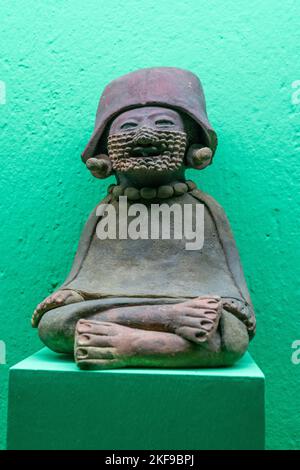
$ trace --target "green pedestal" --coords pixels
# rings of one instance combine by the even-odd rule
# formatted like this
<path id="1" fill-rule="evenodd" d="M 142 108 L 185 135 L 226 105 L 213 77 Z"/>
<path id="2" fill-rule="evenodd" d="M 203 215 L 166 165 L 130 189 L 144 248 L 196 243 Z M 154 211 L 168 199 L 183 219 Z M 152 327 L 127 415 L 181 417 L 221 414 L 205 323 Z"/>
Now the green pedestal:
<path id="1" fill-rule="evenodd" d="M 137 450 L 260 449 L 264 447 L 264 376 L 248 353 L 235 367 L 225 369 L 179 370 L 127 369 L 104 371 L 80 371 L 72 361 L 57 355 L 45 348 L 11 368 L 10 375 L 8 426 L 8 449 L 76 449 Z"/>

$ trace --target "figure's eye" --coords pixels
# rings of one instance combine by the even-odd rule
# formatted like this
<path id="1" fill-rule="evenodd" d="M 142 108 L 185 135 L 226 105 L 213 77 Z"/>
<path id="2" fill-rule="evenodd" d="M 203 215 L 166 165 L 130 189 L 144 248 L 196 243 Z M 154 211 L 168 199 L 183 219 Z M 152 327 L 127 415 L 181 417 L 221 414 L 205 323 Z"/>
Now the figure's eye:
<path id="1" fill-rule="evenodd" d="M 131 129 L 137 127 L 137 123 L 133 122 L 124 122 L 126 123 L 122 124 L 120 128 L 123 129 Z"/>
<path id="2" fill-rule="evenodd" d="M 173 126 L 174 124 L 174 122 L 168 119 L 160 119 L 156 121 L 155 120 L 155 125 L 160 126 L 158 127 Z"/>

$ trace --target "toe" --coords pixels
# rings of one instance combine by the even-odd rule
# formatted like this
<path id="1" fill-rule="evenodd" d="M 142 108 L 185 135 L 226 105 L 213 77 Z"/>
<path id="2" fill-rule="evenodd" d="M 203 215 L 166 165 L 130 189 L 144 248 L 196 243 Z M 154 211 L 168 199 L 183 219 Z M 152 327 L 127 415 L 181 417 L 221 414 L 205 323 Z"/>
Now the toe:
<path id="1" fill-rule="evenodd" d="M 76 342 L 78 346 L 87 346 L 104 347 L 108 347 L 113 346 L 113 342 L 111 337 L 103 335 L 98 335 L 89 333 L 85 333 L 83 334 L 79 334 L 77 337 Z"/>
<path id="2" fill-rule="evenodd" d="M 213 299 L 204 299 L 198 298 L 193 301 L 195 307 L 196 305 L 198 308 L 202 308 L 213 309 L 217 310 L 221 304 L 220 301 L 221 300 Z"/>
<path id="3" fill-rule="evenodd" d="M 181 326 L 188 326 L 190 327 L 200 329 L 198 328 L 203 328 L 206 330 L 210 330 L 214 325 L 214 321 L 206 317 L 200 318 L 196 316 L 184 316 L 180 318 L 180 322 Z"/>
<path id="4" fill-rule="evenodd" d="M 84 334 L 84 333 L 96 335 L 107 336 L 113 336 L 113 332 L 111 330 L 110 326 L 104 325 L 99 322 L 99 324 L 83 323 L 85 324 L 81 323 L 77 324 L 76 330 L 78 334 Z"/>
<path id="5" fill-rule="evenodd" d="M 45 306 L 45 303 L 43 302 L 39 304 L 37 305 L 39 306 L 37 306 L 35 311 L 38 313 L 44 310 Z"/>
<path id="6" fill-rule="evenodd" d="M 43 312 L 37 309 L 36 308 L 33 314 L 31 319 L 31 323 L 33 327 L 37 327 L 38 324 L 41 317 L 42 317 L 43 313 Z"/>
<path id="7" fill-rule="evenodd" d="M 195 308 L 190 308 L 188 312 L 187 310 L 187 315 L 191 317 L 195 317 L 200 318 L 204 317 L 209 319 L 213 321 L 218 317 L 218 311 L 205 308 L 199 308 L 193 307 Z"/>
<path id="8" fill-rule="evenodd" d="M 215 322 L 210 320 L 211 319 L 205 318 L 201 318 L 203 319 L 199 319 L 200 328 L 201 328 L 207 331 L 208 332 L 212 330 L 214 328 Z"/>
<path id="9" fill-rule="evenodd" d="M 75 356 L 77 360 L 99 359 L 101 360 L 108 359 L 115 359 L 115 350 L 112 348 L 104 348 L 88 346 L 84 346 L 86 347 L 80 347 L 76 348 L 75 352 Z"/>
<path id="10" fill-rule="evenodd" d="M 32 327 L 36 327 L 37 325 L 38 319 L 36 311 L 35 311 L 32 316 L 31 321 L 31 323 Z"/>
<path id="11" fill-rule="evenodd" d="M 206 341 L 207 339 L 207 332 L 198 328 L 197 328 L 185 326 L 183 327 L 177 329 L 175 333 L 190 341 L 198 344 Z"/>
<path id="12" fill-rule="evenodd" d="M 126 328 L 109 322 L 98 321 L 86 320 L 79 320 L 77 324 L 76 329 L 77 333 L 81 334 L 82 333 L 90 333 L 95 335 L 114 336 L 120 333 L 121 329 Z"/>

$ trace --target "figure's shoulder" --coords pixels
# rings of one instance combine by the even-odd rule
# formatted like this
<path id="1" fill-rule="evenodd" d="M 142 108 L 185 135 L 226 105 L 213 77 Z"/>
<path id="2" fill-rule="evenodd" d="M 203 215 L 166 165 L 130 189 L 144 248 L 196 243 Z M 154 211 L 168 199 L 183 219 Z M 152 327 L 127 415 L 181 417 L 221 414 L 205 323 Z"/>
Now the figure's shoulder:
<path id="1" fill-rule="evenodd" d="M 213 219 L 215 223 L 220 236 L 223 240 L 225 245 L 226 244 L 233 241 L 233 236 L 229 221 L 224 210 L 220 204 L 210 195 L 198 189 L 194 189 L 190 194 L 196 199 L 204 204 Z"/>
<path id="2" fill-rule="evenodd" d="M 226 217 L 225 212 L 221 205 L 210 195 L 204 192 L 197 188 L 190 192 L 190 193 L 195 199 L 204 204 L 211 213 L 215 216 L 220 215 L 218 216 Z"/>

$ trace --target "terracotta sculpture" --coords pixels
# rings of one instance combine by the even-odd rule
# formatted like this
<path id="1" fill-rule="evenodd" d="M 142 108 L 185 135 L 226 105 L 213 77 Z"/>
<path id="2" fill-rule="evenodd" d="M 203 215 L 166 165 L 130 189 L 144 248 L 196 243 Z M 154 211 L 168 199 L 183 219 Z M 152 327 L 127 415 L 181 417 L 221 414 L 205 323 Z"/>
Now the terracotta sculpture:
<path id="1" fill-rule="evenodd" d="M 61 288 L 37 306 L 32 318 L 32 324 L 39 329 L 40 338 L 51 350 L 74 355 L 79 368 L 158 367 L 215 367 L 230 366 L 244 354 L 255 331 L 255 318 L 236 247 L 227 219 L 221 207 L 209 196 L 198 189 L 194 183 L 185 179 L 185 169 L 189 167 L 201 170 L 211 163 L 217 144 L 217 137 L 208 120 L 201 83 L 193 73 L 176 68 L 161 67 L 139 70 L 111 82 L 103 92 L 97 112 L 95 130 L 82 155 L 83 161 L 94 176 L 104 178 L 112 174 L 116 176 L 117 184 L 111 186 L 102 205 L 113 207 L 118 215 L 118 230 L 129 215 L 120 212 L 121 196 L 126 197 L 129 205 L 139 202 L 146 207 L 146 220 L 150 214 L 151 204 L 166 204 L 170 207 L 175 201 L 178 207 L 204 205 L 204 244 L 200 250 L 187 250 L 184 237 L 180 239 L 125 238 L 120 236 L 115 239 L 98 239 L 97 228 L 102 216 L 95 209 L 85 226 L 71 272 Z"/>

